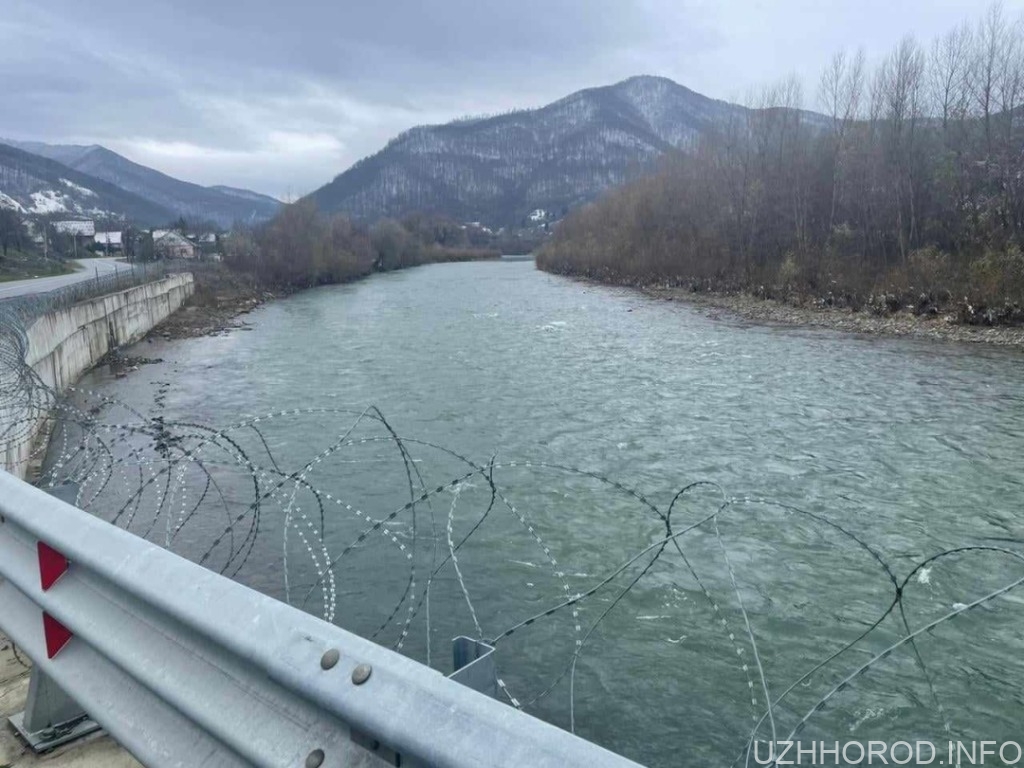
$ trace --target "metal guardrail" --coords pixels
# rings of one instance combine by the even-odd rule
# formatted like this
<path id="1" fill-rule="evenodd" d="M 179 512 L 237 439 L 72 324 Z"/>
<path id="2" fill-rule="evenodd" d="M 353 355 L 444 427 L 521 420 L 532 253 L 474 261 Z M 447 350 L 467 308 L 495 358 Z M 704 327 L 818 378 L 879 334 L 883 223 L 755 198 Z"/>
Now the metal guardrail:
<path id="1" fill-rule="evenodd" d="M 467 687 L 427 667 L 194 564 L 49 495 L 0 470 L 0 627 L 41 669 L 146 766 L 372 766 L 636 766 L 632 762 Z M 463 642 L 461 652 L 468 660 L 493 658 Z"/>

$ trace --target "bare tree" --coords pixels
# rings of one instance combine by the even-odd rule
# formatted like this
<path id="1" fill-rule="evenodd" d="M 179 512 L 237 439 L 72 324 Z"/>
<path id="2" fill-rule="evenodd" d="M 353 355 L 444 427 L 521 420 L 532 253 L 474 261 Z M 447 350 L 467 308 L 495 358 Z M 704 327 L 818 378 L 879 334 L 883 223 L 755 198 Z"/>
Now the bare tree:
<path id="1" fill-rule="evenodd" d="M 1001 201 L 999 215 L 1008 236 L 1019 237 L 1024 223 L 1024 197 L 1021 178 L 1022 166 L 1016 117 L 1024 95 L 1024 42 L 1022 38 L 1022 23 L 1019 18 L 1015 23 L 1006 25 L 997 69 L 998 113 L 999 130 L 995 148 L 996 164 L 990 171 L 998 174 Z"/>
<path id="2" fill-rule="evenodd" d="M 928 63 L 929 83 L 933 111 L 941 117 L 944 134 L 948 133 L 950 121 L 963 120 L 969 108 L 970 95 L 969 88 L 972 60 L 972 31 L 965 22 L 934 41 L 931 49 Z"/>
<path id="3" fill-rule="evenodd" d="M 916 235 L 915 175 L 914 170 L 917 125 L 923 113 L 923 84 L 925 60 L 920 47 L 912 36 L 906 36 L 880 66 L 876 79 L 884 107 L 887 135 L 888 160 L 893 170 L 892 178 L 893 200 L 897 223 L 897 239 L 901 261 L 905 262 Z"/>
<path id="4" fill-rule="evenodd" d="M 971 91 L 975 107 L 983 122 L 985 140 L 986 154 L 990 156 L 992 149 L 992 122 L 993 114 L 997 107 L 997 99 L 1000 63 L 1003 57 L 1006 41 L 1005 21 L 1002 2 L 997 1 L 991 5 L 979 23 L 974 39 L 974 47 L 970 72 Z"/>
<path id="5" fill-rule="evenodd" d="M 1015 112 L 1021 104 L 1022 89 L 1024 91 L 1024 49 L 1021 38 L 1021 22 L 1019 20 L 1005 28 L 997 68 L 997 88 L 999 111 L 1003 132 L 1002 140 L 1007 146 L 1012 141 Z"/>
<path id="6" fill-rule="evenodd" d="M 829 299 L 843 291 L 846 302 L 883 299 L 883 311 L 920 301 L 954 302 L 965 296 L 971 306 L 1005 307 L 1024 302 L 1020 254 L 1024 239 L 1024 128 L 1017 116 L 1024 102 L 1024 28 L 1008 22 L 998 3 L 987 10 L 979 24 L 958 27 L 925 48 L 907 36 L 869 73 L 860 54 L 839 53 L 828 63 L 818 85 L 818 104 L 828 117 L 823 130 L 808 128 L 796 83 L 784 81 L 767 87 L 747 100 L 748 109 L 734 111 L 732 120 L 702 135 L 693 152 L 679 154 L 657 175 L 611 192 L 598 203 L 569 216 L 541 252 L 539 266 L 609 280 L 687 282 L 693 290 L 745 288 L 763 295 L 801 293 Z M 1008 311 L 1007 322 L 1019 322 L 1019 310 Z"/>
<path id="7" fill-rule="evenodd" d="M 827 114 L 831 119 L 832 155 L 831 202 L 829 218 L 829 233 L 834 229 L 839 193 L 840 178 L 842 171 L 843 154 L 850 129 L 859 112 L 864 85 L 865 56 L 862 48 L 852 58 L 848 58 L 845 51 L 838 52 L 823 71 L 819 86 L 819 99 Z"/>

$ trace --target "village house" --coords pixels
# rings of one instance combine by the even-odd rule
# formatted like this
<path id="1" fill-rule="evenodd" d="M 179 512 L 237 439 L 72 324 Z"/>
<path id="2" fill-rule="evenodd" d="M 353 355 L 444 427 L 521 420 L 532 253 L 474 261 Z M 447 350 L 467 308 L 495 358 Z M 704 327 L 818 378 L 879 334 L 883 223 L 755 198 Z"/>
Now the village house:
<path id="1" fill-rule="evenodd" d="M 118 231 L 109 231 L 105 232 L 96 232 L 94 238 L 94 243 L 98 246 L 106 253 L 120 252 L 122 249 L 122 232 Z"/>
<path id="2" fill-rule="evenodd" d="M 87 245 L 93 241 L 95 236 L 95 223 L 91 220 L 65 220 L 51 222 L 55 232 L 70 235 L 75 238 L 77 244 L 82 245 Z"/>
<path id="3" fill-rule="evenodd" d="M 93 220 L 64 220 L 51 222 L 55 233 L 71 236 L 73 243 L 73 256 L 77 258 L 80 249 L 84 249 L 93 242 L 95 234 L 95 225 Z"/>
<path id="4" fill-rule="evenodd" d="M 171 230 L 152 230 L 154 252 L 157 256 L 163 258 L 171 258 L 192 259 L 196 257 L 196 246 L 177 231 Z"/>

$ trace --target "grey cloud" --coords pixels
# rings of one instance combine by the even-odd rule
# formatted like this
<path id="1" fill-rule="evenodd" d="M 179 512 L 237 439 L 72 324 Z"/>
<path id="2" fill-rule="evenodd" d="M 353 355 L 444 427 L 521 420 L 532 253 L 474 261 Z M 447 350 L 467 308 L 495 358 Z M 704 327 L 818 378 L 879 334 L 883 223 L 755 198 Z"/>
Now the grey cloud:
<path id="1" fill-rule="evenodd" d="M 0 136 L 49 141 L 98 142 L 174 175 L 199 182 L 241 185 L 278 195 L 308 192 L 413 124 L 545 103 L 578 88 L 604 84 L 638 73 L 662 74 L 716 98 L 740 98 L 751 86 L 796 72 L 805 82 L 806 104 L 812 107 L 817 72 L 835 49 L 862 44 L 876 56 L 909 31 L 926 38 L 980 12 L 975 1 L 887 0 L 775 0 L 518 0 L 514 4 L 475 0 L 405 0 L 327 3 L 305 1 L 195 0 L 154 1 L 0 0 L 0 78 L 3 82 Z M 1011 14 L 1024 6 L 1024 0 L 1006 3 Z"/>

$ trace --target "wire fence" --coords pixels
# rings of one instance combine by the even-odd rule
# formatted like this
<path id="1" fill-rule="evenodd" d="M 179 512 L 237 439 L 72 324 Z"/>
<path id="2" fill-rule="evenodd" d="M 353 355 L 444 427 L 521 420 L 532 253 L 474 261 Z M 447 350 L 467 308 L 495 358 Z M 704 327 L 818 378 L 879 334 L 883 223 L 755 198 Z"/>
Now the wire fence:
<path id="1" fill-rule="evenodd" d="M 52 414 L 59 397 L 25 361 L 28 353 L 28 328 L 39 318 L 48 313 L 69 308 L 77 304 L 159 280 L 169 275 L 194 270 L 194 265 L 187 262 L 162 261 L 153 263 L 126 264 L 112 273 L 88 278 L 48 291 L 17 296 L 0 301 L 0 456 L 4 457 L 8 468 L 12 468 L 11 462 L 26 460 L 13 458 L 24 455 L 23 447 L 35 439 L 38 425 L 42 419 Z M 39 458 L 33 454 L 28 460 Z"/>
<path id="2" fill-rule="evenodd" d="M 161 261 L 152 263 L 143 262 L 115 267 L 115 272 L 87 278 L 52 290 L 0 300 L 0 322 L 15 322 L 9 318 L 15 318 L 22 323 L 27 323 L 45 313 L 61 309 L 108 294 L 125 290 L 158 280 L 170 274 L 195 271 L 202 268 L 201 262 L 192 263 L 181 261 Z M 90 271 L 87 265 L 86 272 Z"/>

